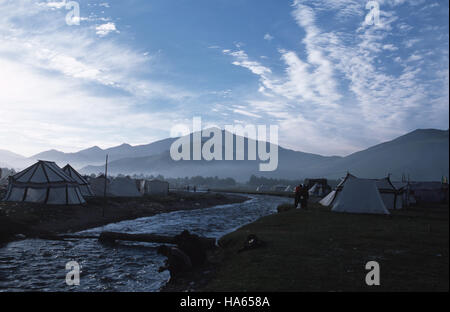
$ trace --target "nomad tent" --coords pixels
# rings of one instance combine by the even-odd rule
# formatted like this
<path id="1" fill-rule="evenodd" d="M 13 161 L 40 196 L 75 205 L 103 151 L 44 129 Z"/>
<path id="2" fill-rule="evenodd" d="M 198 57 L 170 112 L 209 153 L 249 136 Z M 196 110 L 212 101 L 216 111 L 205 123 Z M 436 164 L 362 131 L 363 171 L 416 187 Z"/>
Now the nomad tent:
<path id="1" fill-rule="evenodd" d="M 103 175 L 98 176 L 100 177 L 93 178 L 89 178 L 89 181 L 90 187 L 95 197 L 96 196 L 104 196 L 105 186 L 105 176 Z M 107 180 L 107 185 L 109 185 L 109 180 Z"/>
<path id="2" fill-rule="evenodd" d="M 376 184 L 375 180 L 357 178 L 349 174 L 339 183 L 336 189 L 319 202 L 323 205 L 328 206 L 332 206 L 332 211 L 337 212 L 360 213 L 379 214 L 389 214 L 389 212 L 384 204 Z"/>
<path id="3" fill-rule="evenodd" d="M 139 192 L 139 191 L 137 186 L 135 180 L 132 179 L 127 177 L 117 177 L 112 180 L 109 184 L 107 188 L 107 194 L 111 196 L 124 197 L 138 197 L 143 195 Z"/>
<path id="4" fill-rule="evenodd" d="M 118 178 L 107 179 L 106 194 L 107 196 L 116 197 L 137 197 L 142 196 L 137 185 L 136 181 L 130 178 L 126 177 L 116 177 Z M 89 180 L 91 188 L 95 196 L 104 196 L 105 188 L 105 175 L 100 176 Z"/>
<path id="5" fill-rule="evenodd" d="M 321 205 L 326 206 L 330 206 L 333 202 L 338 192 L 342 191 L 344 183 L 349 179 L 357 178 L 349 173 L 347 173 L 346 177 L 341 179 L 341 180 L 336 187 L 335 190 L 332 191 L 320 201 L 319 202 Z"/>
<path id="6" fill-rule="evenodd" d="M 379 191 L 382 199 L 387 209 L 391 210 L 394 209 L 399 209 L 403 208 L 402 192 L 395 187 L 388 176 L 387 178 L 376 180 L 376 184 Z"/>
<path id="7" fill-rule="evenodd" d="M 268 191 L 271 189 L 267 186 L 265 185 L 261 185 L 257 187 L 256 190 L 258 192 Z"/>
<path id="8" fill-rule="evenodd" d="M 324 195 L 324 191 L 322 185 L 318 183 L 315 183 L 308 191 L 309 195 L 312 196 L 319 196 L 319 197 Z"/>
<path id="9" fill-rule="evenodd" d="M 72 167 L 68 164 L 64 167 L 63 166 L 63 171 L 70 177 L 76 181 L 79 185 L 81 192 L 83 196 L 94 196 L 94 195 L 87 180 L 83 177 Z"/>
<path id="10" fill-rule="evenodd" d="M 5 201 L 28 202 L 50 204 L 69 205 L 84 204 L 85 200 L 82 195 L 78 183 L 69 176 L 64 173 L 64 171 L 53 162 L 39 160 L 38 162 L 9 178 L 9 184 Z"/>
<path id="11" fill-rule="evenodd" d="M 168 182 L 154 179 L 155 180 L 145 180 L 141 183 L 142 187 L 141 189 L 141 193 L 145 194 L 156 195 L 167 195 L 169 191 L 169 184 Z"/>

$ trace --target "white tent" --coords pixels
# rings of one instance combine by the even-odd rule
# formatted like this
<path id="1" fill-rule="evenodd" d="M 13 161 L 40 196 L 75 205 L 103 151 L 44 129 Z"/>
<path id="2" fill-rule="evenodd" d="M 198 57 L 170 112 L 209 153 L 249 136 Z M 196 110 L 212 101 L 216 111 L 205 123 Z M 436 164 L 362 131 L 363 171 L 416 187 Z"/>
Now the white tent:
<path id="1" fill-rule="evenodd" d="M 40 161 L 9 178 L 9 184 L 5 201 L 28 202 L 50 204 L 60 204 L 69 205 L 86 203 L 82 195 L 77 182 L 73 179 L 64 173 L 65 172 L 52 161 Z"/>
<path id="2" fill-rule="evenodd" d="M 83 177 L 72 167 L 68 164 L 63 168 L 64 172 L 78 183 L 82 194 L 84 196 L 94 196 L 94 195 L 87 180 Z"/>
<path id="3" fill-rule="evenodd" d="M 107 187 L 107 191 L 108 195 L 112 196 L 123 197 L 138 197 L 143 195 L 139 192 L 139 191 L 137 186 L 135 180 L 132 179 L 127 177 L 118 177 L 114 179 L 113 179 L 109 185 Z"/>
<path id="4" fill-rule="evenodd" d="M 359 213 L 380 214 L 389 214 L 389 212 L 384 204 L 376 184 L 376 180 L 363 179 L 357 178 L 349 174 L 338 184 L 336 189 L 319 202 L 325 206 L 332 206 L 332 211 L 337 212 Z"/>
<path id="5" fill-rule="evenodd" d="M 342 191 L 344 183 L 348 180 L 351 179 L 355 179 L 357 178 L 349 173 L 347 173 L 346 177 L 341 179 L 341 180 L 336 187 L 336 189 L 331 192 L 320 201 L 319 202 L 321 205 L 326 206 L 330 206 L 333 202 L 335 199 L 337 194 L 341 191 Z"/>
<path id="6" fill-rule="evenodd" d="M 89 181 L 90 186 L 94 196 L 104 196 L 105 186 L 105 176 L 103 175 L 100 176 L 95 178 L 90 178 Z M 107 180 L 107 185 L 109 185 L 109 180 Z M 107 190 L 108 192 L 108 188 L 107 186 Z"/>
<path id="7" fill-rule="evenodd" d="M 261 185 L 257 187 L 256 190 L 257 191 L 259 192 L 268 191 L 270 190 L 268 186 L 264 185 Z"/>
<path id="8" fill-rule="evenodd" d="M 169 184 L 168 182 L 154 179 L 155 180 L 145 180 L 144 186 L 143 188 L 144 194 L 157 195 L 167 195 L 169 190 Z"/>
<path id="9" fill-rule="evenodd" d="M 331 192 L 325 197 L 321 200 L 319 202 L 321 205 L 326 206 L 330 206 L 333 201 L 335 198 L 336 194 L 336 190 L 334 190 Z"/>
<path id="10" fill-rule="evenodd" d="M 315 183 L 308 191 L 308 192 L 310 196 L 323 196 L 323 189 L 321 184 L 317 183 Z"/>

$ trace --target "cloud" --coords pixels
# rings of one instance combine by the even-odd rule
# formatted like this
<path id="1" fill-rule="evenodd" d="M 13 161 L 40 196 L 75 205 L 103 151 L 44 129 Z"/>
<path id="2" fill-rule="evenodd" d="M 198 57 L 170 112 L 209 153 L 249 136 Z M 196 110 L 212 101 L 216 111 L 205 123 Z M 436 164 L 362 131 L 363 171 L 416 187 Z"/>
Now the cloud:
<path id="1" fill-rule="evenodd" d="M 404 42 L 405 47 L 410 48 L 417 43 L 421 41 L 421 39 L 409 39 Z"/>
<path id="2" fill-rule="evenodd" d="M 412 62 L 420 60 L 423 58 L 422 56 L 417 54 L 414 54 L 412 55 L 408 58 L 409 63 L 410 62 Z"/>
<path id="3" fill-rule="evenodd" d="M 125 142 L 133 144 L 141 144 L 168 136 L 168 125 L 181 119 L 181 112 L 172 112 L 168 116 L 163 109 L 155 111 L 150 104 L 156 100 L 161 103 L 172 103 L 187 100 L 195 94 L 159 80 L 153 80 L 146 78 L 152 71 L 152 56 L 119 41 L 106 38 L 98 39 L 96 32 L 89 24 L 77 26 L 68 26 L 65 22 L 65 11 L 54 10 L 52 5 L 39 5 L 33 6 L 31 1 L 24 0 L 0 1 L 0 70 L 0 85 L 9 91 L 0 93 L 0 116 L 9 116 L 1 120 L 0 137 L 3 148 L 10 149 L 27 155 L 51 148 L 72 151 L 94 145 L 109 146 Z"/>
<path id="4" fill-rule="evenodd" d="M 264 40 L 270 41 L 274 39 L 275 38 L 268 33 L 267 32 L 264 36 Z"/>
<path id="5" fill-rule="evenodd" d="M 261 118 L 261 116 L 247 111 L 245 111 L 241 109 L 233 109 L 233 112 L 243 115 L 255 118 Z"/>
<path id="6" fill-rule="evenodd" d="M 399 49 L 392 44 L 386 44 L 382 46 L 383 50 L 393 51 L 397 51 Z"/>
<path id="7" fill-rule="evenodd" d="M 100 36 L 105 36 L 112 32 L 119 33 L 119 32 L 116 28 L 115 24 L 113 22 L 110 22 L 96 26 L 96 34 Z"/>
<path id="8" fill-rule="evenodd" d="M 302 46 L 299 52 L 293 50 L 279 49 L 280 57 L 285 66 L 283 76 L 262 63 L 264 60 L 256 61 L 241 49 L 237 51 L 225 50 L 224 54 L 234 56 L 232 64 L 249 69 L 259 80 L 258 94 L 248 98 L 249 109 L 253 114 L 257 114 L 266 120 L 280 125 L 280 140 L 287 146 L 297 146 L 298 149 L 328 154 L 327 149 L 343 154 L 396 137 L 421 125 L 431 123 L 416 120 L 425 106 L 429 112 L 428 120 L 440 120 L 440 124 L 449 117 L 439 118 L 439 112 L 448 112 L 448 85 L 446 89 L 441 81 L 448 81 L 448 71 L 441 72 L 442 77 L 432 81 L 426 76 L 437 74 L 431 71 L 425 75 L 423 64 L 425 52 L 417 52 L 406 57 L 396 43 L 394 28 L 399 28 L 403 31 L 410 31 L 411 27 L 397 17 L 396 11 L 389 9 L 406 3 L 417 7 L 421 2 L 385 1 L 381 3 L 382 25 L 377 27 L 365 24 L 361 9 L 360 2 L 346 1 L 298 1 L 293 2 L 292 17 L 305 34 L 301 40 Z M 357 16 L 362 16 L 353 31 L 345 32 L 336 25 L 335 29 L 324 31 L 318 26 L 318 13 L 329 19 L 332 14 L 340 15 L 344 14 L 347 19 Z M 383 64 L 391 59 L 402 66 L 399 70 L 393 70 Z M 353 5 L 346 13 L 337 13 L 333 10 L 348 4 Z M 407 46 L 417 43 L 419 39 L 413 38 L 405 41 Z M 442 58 L 443 63 L 448 65 L 448 53 L 445 49 Z M 439 63 L 427 63 L 437 69 Z M 324 147 L 324 140 L 334 146 Z M 298 141 L 299 132 L 303 139 Z"/>

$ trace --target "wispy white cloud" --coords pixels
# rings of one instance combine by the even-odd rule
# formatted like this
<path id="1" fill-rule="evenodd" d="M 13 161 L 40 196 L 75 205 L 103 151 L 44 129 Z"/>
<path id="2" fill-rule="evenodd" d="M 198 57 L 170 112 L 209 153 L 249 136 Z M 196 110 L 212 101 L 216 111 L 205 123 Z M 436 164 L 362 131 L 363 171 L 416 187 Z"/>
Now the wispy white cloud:
<path id="1" fill-rule="evenodd" d="M 110 22 L 96 26 L 96 34 L 103 37 L 113 32 L 115 33 L 119 33 L 119 32 L 116 28 L 115 24 L 113 22 Z"/>
<path id="2" fill-rule="evenodd" d="M 323 141 L 336 143 L 329 149 L 344 154 L 371 144 L 390 139 L 413 129 L 411 119 L 428 104 L 429 118 L 438 119 L 439 113 L 448 111 L 448 90 L 434 80 L 424 79 L 423 62 L 425 52 L 417 52 L 402 59 L 401 49 L 392 38 L 395 27 L 407 32 L 413 28 L 400 20 L 392 8 L 403 4 L 420 5 L 421 1 L 381 1 L 381 25 L 375 27 L 364 22 L 364 8 L 359 1 L 306 1 L 295 0 L 293 4 L 292 16 L 299 26 L 306 32 L 301 42 L 303 44 L 302 53 L 290 50 L 280 49 L 279 53 L 285 65 L 284 75 L 278 75 L 261 61 L 255 61 L 241 49 L 237 51 L 225 50 L 224 53 L 235 57 L 232 64 L 246 68 L 259 77 L 260 85 L 258 89 L 259 96 L 249 100 L 249 111 L 279 124 L 282 132 L 280 136 L 287 146 L 297 145 L 299 149 L 327 154 Z M 344 14 L 346 18 L 361 16 L 354 33 L 346 33 L 339 30 L 323 31 L 317 24 L 317 14 L 325 12 L 328 19 L 330 14 Z M 388 51 L 394 61 L 402 66 L 400 70 L 393 71 L 385 67 L 382 60 L 387 59 Z M 350 4 L 349 10 L 344 13 L 336 13 L 335 9 Z M 420 39 L 410 38 L 404 44 L 409 48 Z M 448 81 L 448 70 L 440 73 L 444 81 Z M 298 133 L 303 133 L 301 142 L 296 138 Z M 448 64 L 448 58 L 444 63 Z"/>
<path id="3" fill-rule="evenodd" d="M 268 33 L 267 32 L 264 36 L 264 40 L 270 41 L 274 39 L 274 37 Z"/>
<path id="4" fill-rule="evenodd" d="M 157 99 L 161 101 L 178 101 L 192 97 L 193 93 L 160 81 L 146 79 L 146 74 L 152 72 L 152 55 L 132 48 L 115 40 L 106 38 L 99 39 L 91 25 L 69 26 L 65 23 L 65 11 L 56 9 L 62 7 L 61 3 L 46 2 L 41 6 L 30 0 L 0 1 L 0 70 L 0 84 L 6 92 L 0 92 L 0 116 L 9 116 L 1 121 L 0 138 L 3 148 L 14 150 L 27 155 L 50 148 L 57 148 L 70 151 L 94 145 L 106 146 L 126 142 L 133 144 L 145 143 L 169 135 L 168 125 L 181 117 L 176 111 L 167 116 L 163 111 L 143 110 L 139 107 Z"/>

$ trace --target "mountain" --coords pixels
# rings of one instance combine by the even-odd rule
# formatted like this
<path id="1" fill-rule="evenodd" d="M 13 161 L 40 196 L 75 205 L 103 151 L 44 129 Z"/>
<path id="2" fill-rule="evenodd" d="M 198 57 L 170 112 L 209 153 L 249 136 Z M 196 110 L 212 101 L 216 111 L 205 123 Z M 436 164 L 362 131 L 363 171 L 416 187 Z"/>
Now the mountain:
<path id="1" fill-rule="evenodd" d="M 304 172 L 311 176 L 314 172 L 314 168 L 322 166 L 333 162 L 341 157 L 328 157 L 285 149 L 278 146 L 278 167 L 276 171 L 270 172 L 259 172 L 259 165 L 262 161 L 237 160 L 236 154 L 239 146 L 237 143 L 237 138 L 242 138 L 244 143 L 243 147 L 247 158 L 248 145 L 251 143 L 258 146 L 255 140 L 254 140 L 233 135 L 233 161 L 227 160 L 216 160 L 212 161 L 202 160 L 190 160 L 174 161 L 169 152 L 171 143 L 174 139 L 168 144 L 161 146 L 162 152 L 156 155 L 141 157 L 129 157 L 110 162 L 108 166 L 108 172 L 114 175 L 119 173 L 126 174 L 151 174 L 156 175 L 161 174 L 167 177 L 193 176 L 200 175 L 205 176 L 232 177 L 238 180 L 245 181 L 253 174 L 257 174 L 262 176 L 293 179 L 297 179 L 300 172 Z M 100 173 L 104 171 L 104 166 L 88 166 L 80 170 L 83 173 Z M 193 153 L 192 134 L 189 135 L 190 143 L 191 159 Z M 222 159 L 225 159 L 225 144 L 222 144 Z M 221 130 L 222 142 L 225 142 L 225 131 Z M 202 144 L 209 140 L 209 138 L 202 138 Z M 270 147 L 267 143 L 265 147 Z M 272 144 L 272 149 L 276 146 Z"/>
<path id="2" fill-rule="evenodd" d="M 54 160 L 58 165 L 63 166 L 69 162 L 73 167 L 78 168 L 90 165 L 103 165 L 107 154 L 109 161 L 118 160 L 124 158 L 129 158 L 149 156 L 155 155 L 170 149 L 170 145 L 175 139 L 169 138 L 163 140 L 157 141 L 149 144 L 143 145 L 132 146 L 128 144 L 123 144 L 118 146 L 105 149 L 101 149 L 100 147 L 96 146 L 73 153 L 66 153 L 55 150 L 46 151 L 29 157 L 29 161 L 33 162 L 39 160 Z"/>
<path id="3" fill-rule="evenodd" d="M 73 153 L 66 153 L 55 150 L 51 150 L 40 153 L 28 158 L 5 150 L 0 150 L 0 167 L 24 168 L 39 159 L 56 161 L 61 167 L 68 163 L 86 174 L 103 172 L 106 153 L 109 157 L 108 171 L 112 174 L 161 174 L 167 177 L 180 177 L 200 175 L 205 176 L 232 177 L 241 181 L 246 181 L 252 174 L 266 177 L 292 179 L 323 177 L 335 179 L 344 176 L 347 171 L 361 177 L 378 178 L 391 174 L 394 180 L 400 180 L 403 175 L 409 176 L 412 180 L 440 180 L 443 175 L 449 176 L 449 130 L 419 129 L 394 139 L 344 157 L 330 156 L 324 156 L 296 151 L 278 147 L 278 167 L 275 171 L 265 172 L 259 171 L 259 165 L 262 161 L 236 160 L 220 160 L 208 161 L 204 160 L 178 161 L 172 160 L 169 151 L 172 144 L 177 138 L 169 138 L 143 145 L 132 146 L 128 144 L 124 144 L 106 149 L 96 146 Z M 233 136 L 233 159 L 236 159 L 236 142 L 237 136 Z M 244 138 L 244 148 L 246 152 L 249 142 L 255 144 L 255 140 Z M 221 130 L 223 143 L 226 131 Z M 202 138 L 203 145 L 210 138 Z M 222 145 L 222 158 L 224 159 L 224 145 Z M 191 143 L 191 154 L 193 148 Z"/>
<path id="4" fill-rule="evenodd" d="M 335 179 L 344 176 L 347 171 L 361 177 L 372 178 L 380 178 L 391 174 L 393 180 L 400 180 L 403 174 L 414 180 L 440 180 L 442 175 L 449 175 L 449 130 L 419 129 L 390 141 L 376 145 L 365 150 L 343 157 L 328 157 L 289 150 L 279 147 L 278 151 L 279 157 L 277 170 L 270 172 L 264 172 L 258 171 L 258 165 L 260 161 L 230 161 L 222 160 L 208 161 L 204 160 L 178 161 L 172 160 L 169 153 L 170 143 L 163 148 L 163 152 L 151 156 L 139 157 L 129 157 L 113 161 L 109 165 L 108 169 L 111 174 L 161 174 L 168 177 L 177 177 L 201 175 L 206 176 L 232 177 L 238 180 L 245 181 L 253 174 L 267 177 L 292 179 L 322 177 Z M 81 170 L 85 173 L 99 173 L 103 171 L 103 166 L 87 166 Z M 248 139 L 245 139 L 245 149 L 248 145 Z"/>
<path id="5" fill-rule="evenodd" d="M 365 150 L 354 153 L 338 160 L 329 166 L 322 167 L 318 173 L 331 178 L 336 178 L 342 175 L 342 171 L 349 171 L 357 176 L 366 177 L 381 177 L 391 174 L 393 179 L 400 180 L 403 174 L 408 175 L 414 180 L 440 180 L 443 175 L 448 177 L 449 173 L 449 130 L 424 129 L 419 129 L 390 141 L 376 145 Z"/>
<path id="6" fill-rule="evenodd" d="M 9 151 L 0 149 L 0 167 L 4 167 L 13 168 L 21 167 L 23 162 L 26 160 L 26 157 Z"/>

